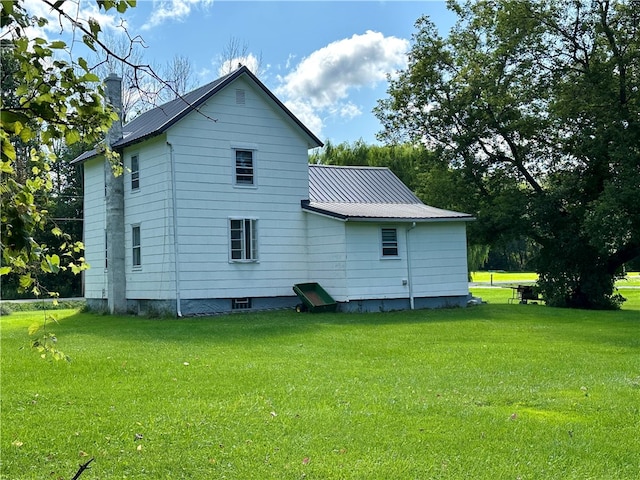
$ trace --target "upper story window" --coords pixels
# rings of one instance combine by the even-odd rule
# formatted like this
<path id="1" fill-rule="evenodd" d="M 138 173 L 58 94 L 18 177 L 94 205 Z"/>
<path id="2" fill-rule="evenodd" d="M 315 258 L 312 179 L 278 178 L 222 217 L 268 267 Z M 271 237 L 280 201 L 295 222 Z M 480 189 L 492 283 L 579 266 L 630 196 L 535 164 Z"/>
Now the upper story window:
<path id="1" fill-rule="evenodd" d="M 131 156 L 131 190 L 138 190 L 140 187 L 139 162 L 139 158 L 137 154 Z"/>
<path id="2" fill-rule="evenodd" d="M 255 185 L 255 165 L 254 152 L 251 150 L 235 149 L 235 185 Z"/>
<path id="3" fill-rule="evenodd" d="M 134 268 L 141 267 L 141 234 L 140 225 L 132 225 L 132 265 Z"/>
<path id="4" fill-rule="evenodd" d="M 398 257 L 398 249 L 397 228 L 381 228 L 382 253 L 383 257 Z"/>
<path id="5" fill-rule="evenodd" d="M 230 219 L 230 262 L 254 262 L 258 260 L 257 237 L 257 219 Z"/>

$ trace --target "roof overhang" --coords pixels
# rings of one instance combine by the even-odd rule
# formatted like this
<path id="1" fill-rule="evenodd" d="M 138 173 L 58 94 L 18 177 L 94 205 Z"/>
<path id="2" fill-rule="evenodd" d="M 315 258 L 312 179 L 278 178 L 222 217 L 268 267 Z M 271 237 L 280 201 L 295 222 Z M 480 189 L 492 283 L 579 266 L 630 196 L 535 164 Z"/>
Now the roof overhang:
<path id="1" fill-rule="evenodd" d="M 304 199 L 301 204 L 303 210 L 312 213 L 340 220 L 345 222 L 349 221 L 366 222 L 422 223 L 445 222 L 460 222 L 475 221 L 473 215 L 441 209 L 422 204 L 383 204 L 361 203 L 335 203 L 313 202 Z"/>

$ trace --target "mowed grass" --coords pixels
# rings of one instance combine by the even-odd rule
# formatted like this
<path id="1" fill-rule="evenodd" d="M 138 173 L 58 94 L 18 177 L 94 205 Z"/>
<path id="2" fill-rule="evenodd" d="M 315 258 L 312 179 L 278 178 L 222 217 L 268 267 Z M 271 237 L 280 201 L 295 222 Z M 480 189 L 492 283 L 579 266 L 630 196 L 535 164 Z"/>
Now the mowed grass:
<path id="1" fill-rule="evenodd" d="M 54 312 L 60 322 L 51 329 L 59 336 L 59 347 L 74 358 L 71 363 L 42 360 L 28 345 L 27 328 L 43 314 L 22 312 L 2 318 L 1 477 L 9 479 L 71 478 L 81 463 L 96 457 L 81 479 L 442 479 L 637 479 L 640 472 L 640 290 L 629 289 L 628 302 L 617 313 L 551 309 L 540 305 L 507 305 L 510 289 L 486 288 L 472 291 L 491 303 L 473 308 L 372 314 L 298 314 L 289 311 L 174 320 L 92 315 L 69 310 Z"/>

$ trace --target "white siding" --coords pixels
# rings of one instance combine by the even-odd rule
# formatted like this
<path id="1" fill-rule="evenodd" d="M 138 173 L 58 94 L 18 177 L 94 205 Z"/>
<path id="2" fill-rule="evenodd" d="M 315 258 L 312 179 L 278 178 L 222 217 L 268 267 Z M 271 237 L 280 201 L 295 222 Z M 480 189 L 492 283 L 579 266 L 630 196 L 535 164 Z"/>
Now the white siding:
<path id="1" fill-rule="evenodd" d="M 299 203 L 308 197 L 308 153 L 306 140 L 278 108 L 251 84 L 241 79 L 228 88 L 218 93 L 200 109 L 205 115 L 193 112 L 168 130 L 167 139 L 173 146 L 176 168 L 178 225 L 180 248 L 180 273 L 181 295 L 183 299 L 247 297 L 293 295 L 292 286 L 307 278 L 305 220 Z M 229 263 L 229 217 L 257 219 L 259 263 Z M 254 149 L 256 185 L 239 187 L 234 185 L 234 147 Z M 236 105 L 236 88 L 246 89 L 245 105 Z"/>
<path id="2" fill-rule="evenodd" d="M 467 295 L 468 288 L 466 252 L 466 228 L 463 222 L 451 223 L 418 223 L 411 231 L 408 224 L 389 224 L 347 223 L 347 258 L 348 292 L 349 300 L 408 298 L 410 281 L 414 297 L 433 297 Z M 382 257 L 381 250 L 380 229 L 383 225 L 386 228 L 397 228 L 398 240 L 398 258 Z M 407 235 L 409 235 L 409 255 L 407 255 Z M 408 260 L 411 264 L 409 269 Z"/>
<path id="3" fill-rule="evenodd" d="M 445 223 L 436 223 L 418 224 L 416 228 L 410 232 L 410 240 L 413 286 L 413 293 L 415 297 L 427 297 L 468 295 L 468 280 L 466 234 L 466 224 L 462 222 L 447 222 Z"/>
<path id="4" fill-rule="evenodd" d="M 155 138 L 128 148 L 123 151 L 125 197 L 125 262 L 127 299 L 171 299 L 175 297 L 172 215 L 172 202 L 170 176 L 170 154 L 164 135 Z M 134 268 L 132 264 L 132 225 L 140 225 L 141 247 L 141 266 Z M 139 189 L 131 191 L 131 155 L 138 155 L 139 167 Z"/>
<path id="5" fill-rule="evenodd" d="M 405 243 L 405 226 L 392 224 L 384 224 L 384 228 L 397 228 L 398 240 L 398 257 L 382 257 L 380 225 L 375 223 L 348 223 L 347 225 L 347 255 L 348 289 L 350 300 L 408 298 L 409 294 L 408 285 L 403 285 L 403 280 L 408 278 Z"/>
<path id="6" fill-rule="evenodd" d="M 84 165 L 84 210 L 85 214 L 83 227 L 84 231 L 85 259 L 90 266 L 84 273 L 84 281 L 85 297 L 95 299 L 106 298 L 107 293 L 107 282 L 105 268 L 105 229 L 106 225 L 105 204 L 105 188 L 104 157 L 99 157 L 88 161 Z"/>
<path id="7" fill-rule="evenodd" d="M 314 214 L 308 213 L 307 218 L 308 250 L 307 260 L 309 268 L 309 275 L 306 281 L 319 283 L 336 301 L 345 301 L 349 299 L 347 287 L 347 257 L 345 232 L 346 224 L 341 221 Z"/>

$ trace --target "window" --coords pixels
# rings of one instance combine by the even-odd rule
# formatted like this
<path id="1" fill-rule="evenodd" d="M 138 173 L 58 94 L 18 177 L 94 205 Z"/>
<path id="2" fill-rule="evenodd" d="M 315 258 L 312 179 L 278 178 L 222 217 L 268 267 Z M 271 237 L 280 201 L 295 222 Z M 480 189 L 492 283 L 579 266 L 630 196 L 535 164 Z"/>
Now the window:
<path id="1" fill-rule="evenodd" d="M 105 242 L 105 262 L 104 267 L 106 271 L 108 268 L 108 234 L 106 228 L 105 231 L 105 238 L 104 236 Z"/>
<path id="2" fill-rule="evenodd" d="M 249 150 L 235 150 L 235 183 L 238 185 L 254 185 L 254 166 L 253 151 Z"/>
<path id="3" fill-rule="evenodd" d="M 141 241 L 140 226 L 135 224 L 132 228 L 132 263 L 133 267 L 141 267 Z"/>
<path id="4" fill-rule="evenodd" d="M 139 159 L 138 155 L 133 155 L 131 158 L 131 190 L 138 190 L 140 186 L 139 175 Z"/>
<path id="5" fill-rule="evenodd" d="M 382 228 L 381 232 L 382 244 L 382 254 L 384 257 L 389 256 L 398 256 L 398 248 L 397 233 L 397 229 L 393 228 Z"/>
<path id="6" fill-rule="evenodd" d="M 257 261 L 257 240 L 256 229 L 257 220 L 253 219 L 230 219 L 230 261 L 234 262 L 251 261 Z"/>

